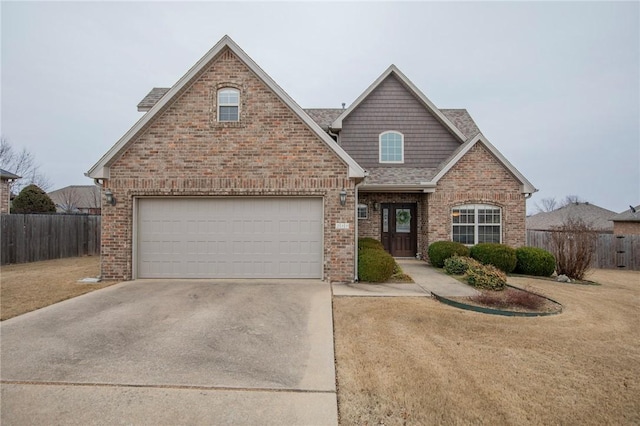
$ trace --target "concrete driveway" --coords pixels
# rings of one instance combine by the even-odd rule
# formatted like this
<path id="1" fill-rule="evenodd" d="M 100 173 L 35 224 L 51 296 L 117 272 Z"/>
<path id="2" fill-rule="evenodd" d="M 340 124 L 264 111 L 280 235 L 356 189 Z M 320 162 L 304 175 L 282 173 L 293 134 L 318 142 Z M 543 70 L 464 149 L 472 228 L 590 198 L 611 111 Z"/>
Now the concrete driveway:
<path id="1" fill-rule="evenodd" d="M 212 424 L 336 425 L 337 417 L 330 284 L 317 281 L 211 281 L 139 280 L 116 285 L 5 321 L 0 324 L 2 397 L 0 419 L 3 426 L 18 424 Z"/>

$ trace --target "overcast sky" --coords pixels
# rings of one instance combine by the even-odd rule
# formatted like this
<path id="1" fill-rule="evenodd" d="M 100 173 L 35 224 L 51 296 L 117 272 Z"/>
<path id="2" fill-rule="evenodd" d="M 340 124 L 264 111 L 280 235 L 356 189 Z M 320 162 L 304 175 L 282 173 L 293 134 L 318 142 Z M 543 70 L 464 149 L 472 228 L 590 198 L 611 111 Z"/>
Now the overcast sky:
<path id="1" fill-rule="evenodd" d="M 485 135 L 539 190 L 528 203 L 530 213 L 542 198 L 577 195 L 587 201 L 617 212 L 640 203 L 640 2 L 499 2 L 345 3 L 83 2 L 1 2 L 1 133 L 17 149 L 25 147 L 34 154 L 56 189 L 73 184 L 93 184 L 84 174 L 140 117 L 135 107 L 152 87 L 170 87 L 226 33 L 302 107 L 336 107 L 353 102 L 392 62 L 440 108 L 466 108 Z"/>

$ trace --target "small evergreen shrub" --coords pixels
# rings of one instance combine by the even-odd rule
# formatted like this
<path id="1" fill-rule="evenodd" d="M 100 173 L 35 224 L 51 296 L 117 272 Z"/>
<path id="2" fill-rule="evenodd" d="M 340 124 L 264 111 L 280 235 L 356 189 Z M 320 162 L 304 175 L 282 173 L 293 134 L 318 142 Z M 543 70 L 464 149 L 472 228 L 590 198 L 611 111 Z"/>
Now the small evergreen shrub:
<path id="1" fill-rule="evenodd" d="M 492 265 L 481 265 L 479 266 L 473 266 L 468 269 L 466 277 L 468 283 L 472 286 L 477 288 L 498 291 L 503 290 L 506 285 L 506 276 L 504 272 Z"/>
<path id="2" fill-rule="evenodd" d="M 438 241 L 429 245 L 428 252 L 429 260 L 432 266 L 442 268 L 445 260 L 455 255 L 465 257 L 469 257 L 469 249 L 464 245 L 460 243 L 449 241 Z"/>
<path id="3" fill-rule="evenodd" d="M 48 195 L 44 191 L 34 184 L 31 184 L 22 189 L 20 193 L 14 198 L 12 206 L 12 213 L 34 214 L 41 213 L 55 213 L 56 209 L 55 205 Z"/>
<path id="4" fill-rule="evenodd" d="M 481 243 L 474 246 L 470 249 L 470 253 L 471 257 L 486 265 L 492 265 L 506 273 L 513 272 L 516 266 L 517 260 L 515 249 L 503 244 L 493 243 Z"/>
<path id="5" fill-rule="evenodd" d="M 549 277 L 555 271 L 556 265 L 555 257 L 549 252 L 543 249 L 534 247 L 521 247 L 516 250 L 517 264 L 514 272 L 528 275 Z"/>
<path id="6" fill-rule="evenodd" d="M 371 282 L 385 282 L 393 275 L 396 265 L 395 261 L 391 255 L 385 251 L 377 248 L 365 248 L 358 251 L 358 273 L 360 281 Z"/>
<path id="7" fill-rule="evenodd" d="M 359 250 L 367 248 L 372 248 L 377 249 L 384 250 L 384 247 L 382 243 L 378 240 L 373 238 L 367 237 L 365 238 L 360 238 L 358 241 L 358 248 Z"/>
<path id="8" fill-rule="evenodd" d="M 481 264 L 475 260 L 471 258 L 454 255 L 444 261 L 444 269 L 447 274 L 454 275 L 464 275 L 471 266 L 480 266 Z"/>

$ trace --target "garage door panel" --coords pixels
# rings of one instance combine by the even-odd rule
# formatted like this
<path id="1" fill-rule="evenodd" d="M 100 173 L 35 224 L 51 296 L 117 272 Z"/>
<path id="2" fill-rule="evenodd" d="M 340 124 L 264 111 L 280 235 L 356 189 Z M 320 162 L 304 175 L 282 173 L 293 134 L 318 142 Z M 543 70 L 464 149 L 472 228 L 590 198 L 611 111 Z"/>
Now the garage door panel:
<path id="1" fill-rule="evenodd" d="M 142 199 L 138 200 L 137 239 L 137 275 L 143 278 L 322 278 L 322 198 L 234 198 L 216 199 L 160 198 L 156 199 Z"/>

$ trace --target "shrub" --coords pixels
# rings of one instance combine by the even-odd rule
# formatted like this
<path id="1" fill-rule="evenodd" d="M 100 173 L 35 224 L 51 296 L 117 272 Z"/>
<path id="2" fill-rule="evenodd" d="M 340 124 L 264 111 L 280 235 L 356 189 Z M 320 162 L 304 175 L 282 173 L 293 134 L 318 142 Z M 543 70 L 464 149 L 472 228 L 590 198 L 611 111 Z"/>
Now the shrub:
<path id="1" fill-rule="evenodd" d="M 380 241 L 373 238 L 367 237 L 366 238 L 362 238 L 358 240 L 358 248 L 359 250 L 367 248 L 370 248 L 384 250 L 384 246 L 383 245 Z"/>
<path id="2" fill-rule="evenodd" d="M 12 208 L 12 213 L 55 213 L 56 209 L 55 205 L 48 195 L 44 191 L 34 184 L 32 184 L 25 187 L 16 197 L 13 201 Z"/>
<path id="3" fill-rule="evenodd" d="M 463 275 L 466 273 L 470 266 L 480 266 L 480 263 L 473 259 L 468 257 L 463 257 L 455 255 L 444 261 L 444 269 L 447 274 L 456 275 Z"/>
<path id="4" fill-rule="evenodd" d="M 503 244 L 493 243 L 481 243 L 474 246 L 470 249 L 470 253 L 471 257 L 486 265 L 492 265 L 506 273 L 512 272 L 516 268 L 517 259 L 515 249 Z"/>
<path id="5" fill-rule="evenodd" d="M 555 271 L 556 263 L 553 254 L 543 249 L 535 247 L 519 247 L 516 251 L 517 262 L 515 272 L 522 274 L 537 276 L 543 276 L 548 277 Z"/>
<path id="6" fill-rule="evenodd" d="M 395 269 L 396 263 L 392 256 L 385 251 L 377 248 L 365 248 L 358 251 L 358 273 L 360 281 L 373 282 L 386 282 L 393 274 Z"/>
<path id="7" fill-rule="evenodd" d="M 494 290 L 503 290 L 506 285 L 506 276 L 504 272 L 492 265 L 480 265 L 478 266 L 473 266 L 469 267 L 466 277 L 468 283 L 474 287 L 483 289 Z"/>
<path id="8" fill-rule="evenodd" d="M 485 305 L 501 309 L 516 307 L 532 310 L 538 310 L 544 305 L 545 299 L 535 294 L 522 290 L 509 288 L 504 291 L 504 294 L 497 294 L 485 292 L 471 298 L 475 301 Z"/>
<path id="9" fill-rule="evenodd" d="M 442 268 L 445 260 L 455 255 L 466 257 L 469 256 L 469 249 L 464 245 L 460 243 L 448 241 L 438 241 L 429 245 L 428 252 L 429 260 L 432 266 Z"/>
<path id="10" fill-rule="evenodd" d="M 551 250 L 555 257 L 556 261 L 556 268 L 558 275 L 565 275 L 573 279 L 581 280 L 591 266 L 592 260 L 595 254 L 595 246 L 597 239 L 597 234 L 593 227 L 580 219 L 569 218 L 560 226 L 555 228 L 551 235 Z"/>

